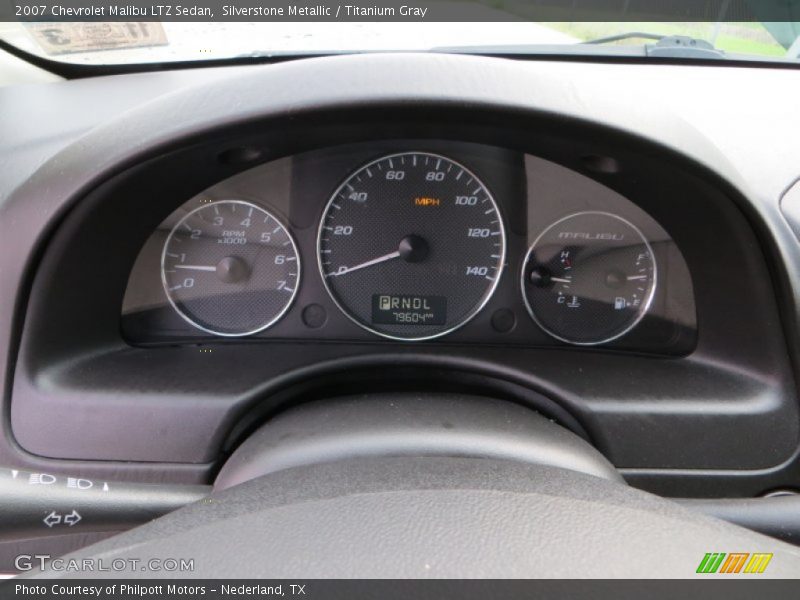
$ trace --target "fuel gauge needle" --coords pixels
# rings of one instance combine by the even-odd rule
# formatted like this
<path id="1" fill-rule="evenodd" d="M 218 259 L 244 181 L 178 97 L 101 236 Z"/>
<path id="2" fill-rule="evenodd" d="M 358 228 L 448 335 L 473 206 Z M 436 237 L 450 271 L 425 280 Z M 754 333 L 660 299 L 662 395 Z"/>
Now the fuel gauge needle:
<path id="1" fill-rule="evenodd" d="M 328 277 L 333 276 L 338 276 L 368 267 L 400 257 L 400 251 L 398 250 L 351 267 L 341 266 L 337 270 L 327 274 Z"/>
<path id="2" fill-rule="evenodd" d="M 217 266 L 195 265 L 175 265 L 174 268 L 177 269 L 185 269 L 190 270 L 205 271 L 214 272 L 217 270 Z"/>

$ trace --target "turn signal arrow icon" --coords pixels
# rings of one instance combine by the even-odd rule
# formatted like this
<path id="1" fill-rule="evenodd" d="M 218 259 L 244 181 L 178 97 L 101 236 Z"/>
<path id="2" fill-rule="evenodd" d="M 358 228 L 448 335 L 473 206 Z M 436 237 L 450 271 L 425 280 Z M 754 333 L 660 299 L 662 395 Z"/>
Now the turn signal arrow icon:
<path id="1" fill-rule="evenodd" d="M 58 515 L 55 511 L 51 511 L 51 513 L 46 516 L 43 520 L 46 525 L 51 528 L 55 525 L 59 524 L 61 521 L 61 515 Z"/>
<path id="2" fill-rule="evenodd" d="M 70 526 L 73 526 L 78 523 L 81 519 L 81 517 L 77 511 L 73 509 L 71 513 L 63 517 L 64 522 Z"/>

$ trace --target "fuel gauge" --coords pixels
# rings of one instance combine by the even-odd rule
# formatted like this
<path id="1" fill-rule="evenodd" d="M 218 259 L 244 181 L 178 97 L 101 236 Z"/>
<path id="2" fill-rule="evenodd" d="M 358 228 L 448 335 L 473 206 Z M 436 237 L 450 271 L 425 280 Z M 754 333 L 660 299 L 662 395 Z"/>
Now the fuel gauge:
<path id="1" fill-rule="evenodd" d="M 652 249 L 643 235 L 633 224 L 618 216 L 603 212 L 581 212 L 563 218 L 548 227 L 535 241 L 529 250 L 524 262 L 521 279 L 522 293 L 529 312 L 538 325 L 555 338 L 572 344 L 593 345 L 607 343 L 624 335 L 637 325 L 649 308 L 656 288 L 657 270 Z"/>

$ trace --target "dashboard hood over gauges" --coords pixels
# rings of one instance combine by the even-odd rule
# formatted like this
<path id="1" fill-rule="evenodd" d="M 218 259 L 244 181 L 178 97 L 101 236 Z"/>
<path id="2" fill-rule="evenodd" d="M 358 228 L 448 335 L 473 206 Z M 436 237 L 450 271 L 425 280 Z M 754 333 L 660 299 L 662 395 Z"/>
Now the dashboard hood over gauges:
<path id="1" fill-rule="evenodd" d="M 799 477 L 796 332 L 799 310 L 791 290 L 800 288 L 800 246 L 779 212 L 778 200 L 796 176 L 797 167 L 765 155 L 795 156 L 787 136 L 769 136 L 764 119 L 796 123 L 796 107 L 779 94 L 763 99 L 771 109 L 731 130 L 729 117 L 697 109 L 698 93 L 742 114 L 740 68 L 592 64 L 409 54 L 335 57 L 253 67 L 135 75 L 53 84 L 53 114 L 29 119 L 42 135 L 0 165 L 13 190 L 0 202 L 0 239 L 16 252 L 0 254 L 0 353 L 4 426 L 0 463 L 29 472 L 140 484 L 209 485 L 220 467 L 232 486 L 211 497 L 237 509 L 227 526 L 278 536 L 281 517 L 306 518 L 288 499 L 329 502 L 334 520 L 358 505 L 392 536 L 394 517 L 404 522 L 430 498 L 425 481 L 449 472 L 422 527 L 484 518 L 490 496 L 529 528 L 519 535 L 490 519 L 518 547 L 517 562 L 557 528 L 556 495 L 581 515 L 566 528 L 578 539 L 595 524 L 607 526 L 602 543 L 616 545 L 614 522 L 632 523 L 631 541 L 648 530 L 635 511 L 653 509 L 656 539 L 667 544 L 692 517 L 633 488 L 671 497 L 760 500 Z M 437 249 L 424 220 L 366 241 L 358 253 L 318 235 L 331 197 L 347 181 L 357 202 L 374 189 L 356 180 L 375 161 L 440 156 L 457 178 L 461 164 L 486 186 L 466 189 L 462 206 L 485 205 L 474 226 L 448 217 L 480 250 L 462 272 L 480 279 L 463 303 L 436 290 L 387 290 L 386 276 L 356 299 L 339 283 L 433 264 Z M 388 415 L 369 404 L 347 430 L 363 444 L 358 453 L 325 430 L 262 455 L 257 440 L 277 441 L 261 426 L 321 421 L 315 402 L 391 392 L 469 394 L 535 410 L 566 427 L 597 452 L 576 451 L 593 476 L 560 462 L 518 464 L 539 450 L 512 435 L 501 450 L 472 435 L 470 421 L 434 407 L 426 425 L 407 412 L 429 439 L 380 425 Z M 292 202 L 277 207 L 250 195 L 214 196 L 196 215 L 212 227 L 213 241 L 250 238 L 214 230 L 215 218 L 262 219 L 255 236 L 267 244 L 259 259 L 193 246 L 184 261 L 167 242 L 188 243 L 197 227 L 189 215 L 178 237 L 169 234 L 189 214 L 184 203 L 217 186 L 262 168 L 261 174 L 283 171 Z M 152 275 L 180 334 L 156 339 L 126 327 L 125 299 L 140 253 L 155 234 Z M 245 321 L 211 310 L 186 289 L 230 290 L 244 281 L 281 294 Z M 432 328 L 418 336 L 397 322 L 376 323 L 369 303 L 429 301 Z M 132 535 L 171 532 L 197 546 L 188 522 L 219 505 L 210 501 Z M 566 327 L 562 317 L 587 296 L 604 304 L 579 327 Z M 780 88 L 788 74 L 777 69 L 747 70 L 752 89 Z M 679 328 L 647 329 L 665 305 L 684 318 Z M 26 90 L 15 90 L 0 123 L 26 114 Z M 404 196 L 424 213 L 444 198 L 418 189 Z M 341 485 L 314 497 L 314 477 L 325 483 L 339 479 L 366 493 L 350 497 Z M 118 108 L 104 123 L 87 116 L 98 97 Z M 66 115 L 84 105 L 84 127 L 65 132 Z M 206 513 L 211 540 L 227 516 Z M 716 530 L 726 540 L 728 527 L 702 520 L 703 537 Z M 498 253 L 476 243 L 493 236 L 507 241 Z M 610 465 L 632 488 L 598 475 Z M 467 529 L 453 536 L 453 551 L 471 541 Z M 574 458 L 569 442 L 549 457 Z M 392 435 L 369 438 L 367 423 Z M 340 262 L 317 265 L 325 249 Z M 376 488 L 366 483 L 374 473 L 387 470 Z M 495 286 L 491 267 L 505 270 Z M 597 289 L 599 264 L 607 286 Z M 377 514 L 380 502 L 398 511 Z M 444 505 L 457 507 L 443 522 Z M 400 564 L 394 573 L 418 573 Z"/>
<path id="2" fill-rule="evenodd" d="M 48 458 L 206 464 L 215 459 L 237 421 L 268 399 L 292 386 L 323 379 L 330 371 L 401 364 L 476 371 L 548 395 L 587 424 L 598 446 L 619 468 L 730 468 L 765 469 L 787 461 L 797 448 L 797 409 L 789 398 L 794 391 L 770 280 L 755 275 L 769 272 L 748 219 L 765 227 L 770 215 L 753 206 L 743 213 L 749 186 L 741 177 L 742 162 L 726 154 L 678 109 L 650 102 L 628 111 L 606 84 L 619 66 L 531 63 L 475 57 L 410 54 L 336 57 L 222 71 L 101 123 L 51 157 L 3 203 L 0 236 L 24 255 L 22 259 L 2 258 L 1 304 L 16 309 L 0 312 L 0 358 L 16 367 L 14 377 L 6 379 L 11 431 L 24 450 Z M 495 338 L 500 347 L 453 347 L 443 354 L 431 343 L 374 349 L 359 344 L 316 345 L 312 356 L 304 342 L 219 346 L 208 357 L 190 346 L 134 347 L 120 333 L 120 311 L 130 270 L 145 239 L 180 201 L 258 164 L 337 144 L 394 140 L 401 135 L 489 144 L 538 154 L 622 194 L 628 193 L 669 231 L 686 257 L 703 324 L 695 345 L 681 348 L 681 361 L 586 352 L 582 355 L 503 347 L 506 337 Z M 738 437 L 773 440 L 763 453 L 727 444 L 731 428 L 740 428 Z M 620 304 L 646 303 L 650 290 L 644 284 L 638 297 L 622 293 Z M 283 300 L 246 328 L 259 328 L 285 307 Z M 649 272 L 649 261 L 638 254 L 622 264 Z M 625 330 L 635 315 L 608 328 L 603 339 Z M 756 323 L 740 313 L 755 305 L 766 318 Z M 525 226 L 519 215 L 503 215 L 511 229 Z M 519 263 L 505 272 L 510 282 L 523 272 Z M 683 432 L 680 447 L 667 443 L 677 430 Z M 311 217 L 302 231 L 313 240 L 315 231 Z M 86 429 L 79 415 L 91 415 L 95 427 Z M 643 385 L 629 386 L 632 371 L 639 373 Z M 743 287 L 732 273 L 753 275 Z M 292 269 L 280 278 L 291 290 Z M 124 222 L 125 236 L 107 223 Z M 678 74 L 700 82 L 699 71 Z M 469 305 L 480 305 L 480 289 Z M 510 293 L 521 299 L 517 281 Z M 605 154 L 611 161 L 586 160 Z M 657 406 L 647 399 L 658 390 Z M 313 180 L 313 171 L 295 183 Z M 456 335 L 430 341 L 445 343 Z"/>

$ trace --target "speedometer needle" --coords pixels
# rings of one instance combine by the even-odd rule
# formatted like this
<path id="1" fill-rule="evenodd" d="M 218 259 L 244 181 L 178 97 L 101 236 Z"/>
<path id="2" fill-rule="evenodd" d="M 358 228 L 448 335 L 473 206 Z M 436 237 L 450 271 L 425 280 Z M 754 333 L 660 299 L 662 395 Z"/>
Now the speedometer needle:
<path id="1" fill-rule="evenodd" d="M 401 256 L 400 251 L 398 250 L 393 252 L 356 265 L 351 267 L 343 266 L 339 267 L 336 271 L 327 274 L 328 277 L 342 275 L 377 264 L 398 258 Z"/>

